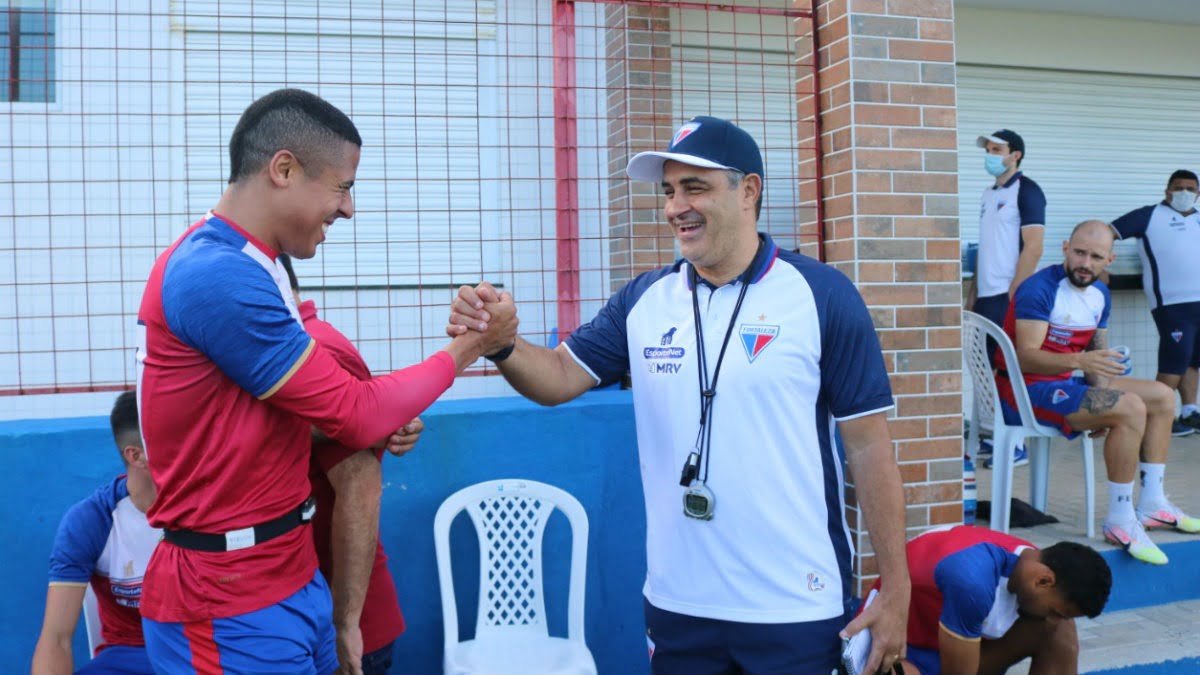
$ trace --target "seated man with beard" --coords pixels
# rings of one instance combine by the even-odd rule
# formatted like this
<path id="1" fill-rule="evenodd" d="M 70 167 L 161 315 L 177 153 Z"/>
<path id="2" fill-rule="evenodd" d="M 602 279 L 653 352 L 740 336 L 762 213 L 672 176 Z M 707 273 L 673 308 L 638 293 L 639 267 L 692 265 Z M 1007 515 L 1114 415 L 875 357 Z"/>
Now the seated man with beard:
<path id="1" fill-rule="evenodd" d="M 1153 564 L 1167 564 L 1167 556 L 1147 537 L 1146 529 L 1171 528 L 1190 533 L 1200 532 L 1200 519 L 1189 517 L 1169 501 L 1162 487 L 1174 412 L 1173 391 L 1162 383 L 1125 377 L 1120 352 L 1108 349 L 1107 325 L 1112 305 L 1109 290 L 1097 277 L 1113 260 L 1114 231 L 1108 223 L 1092 220 L 1079 223 L 1063 246 L 1064 263 L 1043 268 L 1021 284 L 1006 317 L 1004 329 L 1012 339 L 1021 371 L 1039 422 L 1060 428 L 1069 439 L 1083 432 L 1107 436 L 1104 449 L 1110 500 L 1103 530 L 1108 541 L 1124 548 L 1136 559 Z M 997 360 L 997 383 L 1007 422 L 1018 424 L 1012 386 L 1002 354 Z M 1142 487 L 1136 511 L 1133 504 L 1133 481 L 1139 469 Z"/>

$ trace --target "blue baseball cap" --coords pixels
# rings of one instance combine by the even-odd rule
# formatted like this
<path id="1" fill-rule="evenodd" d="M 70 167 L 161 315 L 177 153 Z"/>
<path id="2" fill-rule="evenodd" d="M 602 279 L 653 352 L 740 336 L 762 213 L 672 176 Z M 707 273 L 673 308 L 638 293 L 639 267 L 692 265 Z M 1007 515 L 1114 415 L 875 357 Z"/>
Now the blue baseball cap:
<path id="1" fill-rule="evenodd" d="M 1024 160 L 1025 152 L 1025 145 L 1022 137 L 1014 131 L 1007 129 L 996 130 L 992 135 L 981 135 L 977 137 L 976 144 L 978 148 L 986 148 L 988 142 L 1009 146 L 1009 152 L 1021 152 Z"/>
<path id="2" fill-rule="evenodd" d="M 662 181 L 664 163 L 669 160 L 704 168 L 740 171 L 745 174 L 755 174 L 765 178 L 762 157 L 757 143 L 747 132 L 729 121 L 714 117 L 700 116 L 692 118 L 678 129 L 666 151 L 651 151 L 639 153 L 632 158 L 627 167 L 627 174 L 634 180 L 658 183 Z"/>

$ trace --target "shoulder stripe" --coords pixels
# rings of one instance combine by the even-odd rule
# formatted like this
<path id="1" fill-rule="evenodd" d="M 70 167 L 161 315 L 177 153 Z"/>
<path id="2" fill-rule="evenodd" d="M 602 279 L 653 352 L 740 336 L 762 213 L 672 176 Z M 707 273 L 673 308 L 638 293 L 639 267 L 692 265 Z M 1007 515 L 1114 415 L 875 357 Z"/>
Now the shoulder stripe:
<path id="1" fill-rule="evenodd" d="M 315 342 L 311 337 L 304 351 L 284 375 L 269 389 L 264 393 L 258 397 L 258 400 L 265 400 L 271 396 L 284 386 L 306 361 L 313 351 L 315 347 Z"/>
<path id="2" fill-rule="evenodd" d="M 946 632 L 957 639 L 969 642 L 981 642 L 981 637 L 969 637 L 963 636 L 950 629 L 943 623 L 939 620 L 939 627 Z"/>
<path id="3" fill-rule="evenodd" d="M 567 342 L 560 343 L 575 362 L 582 367 L 595 382 L 598 385 L 603 381 L 579 356 L 578 357 Z"/>
<path id="4" fill-rule="evenodd" d="M 848 415 L 841 417 L 834 417 L 835 421 L 842 422 L 851 420 L 887 411 L 895 407 L 893 403 L 885 406 L 874 409 Z"/>

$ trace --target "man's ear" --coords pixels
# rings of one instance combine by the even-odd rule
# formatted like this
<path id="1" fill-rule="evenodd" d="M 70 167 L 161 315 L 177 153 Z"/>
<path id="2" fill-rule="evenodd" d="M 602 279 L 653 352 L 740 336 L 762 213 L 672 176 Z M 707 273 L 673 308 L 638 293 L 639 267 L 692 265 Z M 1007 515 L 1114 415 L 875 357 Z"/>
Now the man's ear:
<path id="1" fill-rule="evenodd" d="M 757 174 L 747 174 L 742 181 L 743 196 L 748 198 L 752 206 L 757 200 L 762 193 L 763 186 L 762 181 L 762 177 Z"/>
<path id="2" fill-rule="evenodd" d="M 121 452 L 126 464 L 130 466 L 137 466 L 140 468 L 148 468 L 144 449 L 138 445 L 130 444 L 122 447 Z"/>
<path id="3" fill-rule="evenodd" d="M 1040 589 L 1046 589 L 1055 588 L 1057 581 L 1056 576 L 1053 570 L 1043 565 L 1035 580 L 1035 586 Z"/>
<path id="4" fill-rule="evenodd" d="M 300 175 L 303 170 L 297 158 L 291 151 L 284 149 L 276 152 L 268 164 L 267 171 L 269 180 L 277 187 L 286 187 Z"/>

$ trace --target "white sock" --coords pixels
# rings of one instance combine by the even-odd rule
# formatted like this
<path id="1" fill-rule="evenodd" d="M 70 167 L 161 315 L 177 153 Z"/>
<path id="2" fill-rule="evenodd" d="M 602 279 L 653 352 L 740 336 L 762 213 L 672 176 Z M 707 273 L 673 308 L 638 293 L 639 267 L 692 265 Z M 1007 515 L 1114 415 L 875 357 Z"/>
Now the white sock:
<path id="1" fill-rule="evenodd" d="M 1181 414 L 1182 417 L 1186 417 L 1195 412 L 1200 412 L 1200 407 L 1193 403 L 1194 404 L 1186 404 L 1182 405 Z"/>
<path id="2" fill-rule="evenodd" d="M 1132 498 L 1134 486 L 1133 482 L 1127 483 L 1108 482 L 1110 499 L 1107 522 L 1113 524 L 1132 524 L 1136 519 Z"/>
<path id="3" fill-rule="evenodd" d="M 1165 464 L 1158 464 L 1139 462 L 1139 469 L 1141 480 L 1141 492 L 1138 503 L 1145 506 L 1159 505 L 1166 500 L 1163 488 L 1163 482 L 1165 470 Z"/>

